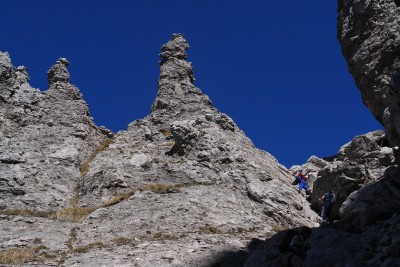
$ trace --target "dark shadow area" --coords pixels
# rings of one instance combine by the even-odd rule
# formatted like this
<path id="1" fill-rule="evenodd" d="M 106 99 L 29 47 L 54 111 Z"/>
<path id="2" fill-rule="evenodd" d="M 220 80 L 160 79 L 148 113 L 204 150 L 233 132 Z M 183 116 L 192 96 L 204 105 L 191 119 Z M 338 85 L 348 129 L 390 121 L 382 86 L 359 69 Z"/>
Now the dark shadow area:
<path id="1" fill-rule="evenodd" d="M 395 3 L 398 8 L 400 5 L 400 0 L 394 0 Z"/>
<path id="2" fill-rule="evenodd" d="M 259 248 L 264 244 L 264 240 L 253 238 L 249 243 L 246 248 L 247 249 L 236 251 L 226 251 L 221 253 L 214 259 L 203 265 L 200 266 L 202 267 L 243 267 L 244 264 L 247 259 L 251 253 Z"/>

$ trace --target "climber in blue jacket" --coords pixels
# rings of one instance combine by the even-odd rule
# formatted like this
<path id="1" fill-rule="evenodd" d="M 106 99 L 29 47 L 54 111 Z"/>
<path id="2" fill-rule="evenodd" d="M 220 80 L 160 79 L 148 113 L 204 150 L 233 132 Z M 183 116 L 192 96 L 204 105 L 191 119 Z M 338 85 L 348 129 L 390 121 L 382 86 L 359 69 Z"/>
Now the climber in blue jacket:
<path id="1" fill-rule="evenodd" d="M 299 184 L 299 192 L 303 191 L 302 190 L 302 189 L 306 190 L 306 194 L 309 195 L 310 193 L 309 186 L 308 188 L 307 180 L 306 176 L 302 173 L 302 170 L 299 170 L 296 177 L 296 184 Z"/>

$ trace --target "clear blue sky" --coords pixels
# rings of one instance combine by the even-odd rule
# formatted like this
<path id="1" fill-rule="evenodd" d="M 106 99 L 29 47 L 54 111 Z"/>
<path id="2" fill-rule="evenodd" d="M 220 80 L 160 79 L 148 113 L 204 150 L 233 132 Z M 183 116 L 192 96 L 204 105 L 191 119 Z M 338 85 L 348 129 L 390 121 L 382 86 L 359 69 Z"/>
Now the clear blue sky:
<path id="1" fill-rule="evenodd" d="M 381 127 L 363 104 L 360 95 L 348 70 L 336 37 L 336 1 L 308 0 L 267 1 L 263 0 L 144 0 L 140 1 L 24 0 L 3 0 L 1 4 L 1 17 L 0 51 L 10 52 L 14 66 L 23 65 L 29 68 L 32 86 L 47 90 L 46 72 L 58 57 L 67 57 L 70 62 L 71 82 L 79 87 L 88 103 L 95 122 L 116 131 L 126 129 L 127 124 L 148 114 L 157 91 L 159 48 L 176 32 L 183 33 L 191 46 L 189 57 L 195 68 L 196 85 L 209 96 L 217 108 L 230 116 L 255 144 L 259 148 L 270 152 L 284 165 L 302 164 L 312 155 L 323 157 L 335 154 L 339 147 L 356 136 Z"/>

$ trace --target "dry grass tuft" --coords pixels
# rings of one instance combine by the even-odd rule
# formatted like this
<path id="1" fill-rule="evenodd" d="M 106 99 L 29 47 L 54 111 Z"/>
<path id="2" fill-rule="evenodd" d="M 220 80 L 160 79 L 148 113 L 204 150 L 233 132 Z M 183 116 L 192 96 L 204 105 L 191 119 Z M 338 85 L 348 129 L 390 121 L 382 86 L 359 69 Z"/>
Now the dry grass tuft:
<path id="1" fill-rule="evenodd" d="M 37 217 L 50 218 L 55 213 L 52 211 L 41 211 L 23 210 L 0 210 L 0 215 L 15 215 L 27 217 Z"/>
<path id="2" fill-rule="evenodd" d="M 100 248 L 102 248 L 107 247 L 101 242 L 95 242 L 84 246 L 80 246 L 72 249 L 71 252 L 74 253 L 86 253 L 90 250 L 95 247 Z"/>
<path id="3" fill-rule="evenodd" d="M 200 232 L 206 234 L 221 234 L 224 233 L 217 228 L 217 227 L 208 226 L 204 226 L 199 228 Z"/>
<path id="4" fill-rule="evenodd" d="M 82 163 L 81 168 L 81 176 L 83 176 L 89 171 L 90 163 L 94 160 L 98 153 L 99 153 L 107 149 L 109 145 L 113 143 L 115 139 L 109 138 L 107 139 L 106 139 L 94 150 L 90 156 L 86 161 Z"/>
<path id="5" fill-rule="evenodd" d="M 97 208 L 80 208 L 74 207 L 76 208 L 66 208 L 56 211 L 53 217 L 51 218 L 64 221 L 79 222 L 89 214 L 93 212 Z"/>
<path id="6" fill-rule="evenodd" d="M 129 238 L 123 237 L 120 237 L 116 238 L 110 241 L 113 243 L 117 245 L 118 246 L 124 245 L 128 245 L 133 243 L 133 240 Z"/>
<path id="7" fill-rule="evenodd" d="M 158 130 L 165 136 L 167 137 L 172 136 L 172 134 L 170 130 L 162 129 Z"/>
<path id="8" fill-rule="evenodd" d="M 73 248 L 73 244 L 77 241 L 77 232 L 78 228 L 75 227 L 71 229 L 68 241 L 66 242 L 67 246 L 70 250 Z"/>
<path id="9" fill-rule="evenodd" d="M 179 189 L 183 186 L 179 184 L 161 184 L 158 183 L 154 184 L 148 184 L 141 188 L 141 191 L 149 191 L 160 194 L 173 193 L 181 192 L 181 189 Z"/>
<path id="10" fill-rule="evenodd" d="M 153 235 L 153 236 L 155 239 L 159 239 L 163 236 L 161 232 L 158 232 Z"/>
<path id="11" fill-rule="evenodd" d="M 0 210 L 0 215 L 15 215 L 27 217 L 39 217 L 60 220 L 75 222 L 79 222 L 85 217 L 89 214 L 93 212 L 97 208 L 80 208 L 74 207 L 72 208 L 64 208 L 60 210 L 56 211 L 52 211 L 18 210 Z"/>
<path id="12" fill-rule="evenodd" d="M 102 205 L 102 207 L 108 207 L 116 204 L 122 201 L 127 199 L 136 193 L 135 192 L 134 190 L 131 191 L 127 192 L 113 197 L 107 201 L 107 202 Z"/>
<path id="13" fill-rule="evenodd" d="M 40 246 L 41 247 L 36 247 L 16 248 L 12 248 L 4 250 L 0 252 L 0 263 L 3 264 L 20 264 L 33 261 L 36 257 L 38 252 L 42 249 L 44 249 L 44 247 Z"/>
<path id="14" fill-rule="evenodd" d="M 78 205 L 79 201 L 79 186 L 76 186 L 73 191 L 74 195 L 71 199 L 70 201 L 70 205 L 73 207 L 76 207 Z"/>
<path id="15" fill-rule="evenodd" d="M 272 231 L 276 233 L 282 231 L 286 230 L 289 228 L 283 225 L 275 225 L 273 226 L 272 227 Z"/>

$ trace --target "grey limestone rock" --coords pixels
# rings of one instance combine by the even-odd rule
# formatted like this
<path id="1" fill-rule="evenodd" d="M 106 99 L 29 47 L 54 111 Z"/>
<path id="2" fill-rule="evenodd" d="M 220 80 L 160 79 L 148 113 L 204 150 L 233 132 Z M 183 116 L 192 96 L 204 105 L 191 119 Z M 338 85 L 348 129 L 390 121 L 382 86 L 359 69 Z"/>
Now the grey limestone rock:
<path id="1" fill-rule="evenodd" d="M 385 128 L 389 142 L 393 145 L 400 145 L 400 114 L 399 110 L 400 96 L 400 56 L 398 52 L 400 48 L 400 10 L 396 1 L 390 0 L 379 0 L 367 1 L 355 0 L 353 1 L 338 1 L 338 36 L 342 49 L 343 54 L 347 61 L 350 70 L 362 95 L 363 101 L 371 111 L 377 120 L 381 122 Z"/>
<path id="2" fill-rule="evenodd" d="M 59 58 L 56 62 L 56 64 L 51 67 L 48 72 L 48 81 L 50 85 L 57 82 L 65 83 L 69 83 L 70 75 L 67 69 L 69 65 L 69 61 L 65 58 Z"/>
<path id="3" fill-rule="evenodd" d="M 314 181 L 311 199 L 313 208 L 318 211 L 323 203 L 319 199 L 325 191 L 332 190 L 337 194 L 337 200 L 333 206 L 332 215 L 342 220 L 312 230 L 305 258 L 297 263 L 290 263 L 290 254 L 278 250 L 285 234 L 280 233 L 265 241 L 261 247 L 251 253 L 244 266 L 371 266 L 400 266 L 398 246 L 393 246 L 400 239 L 400 230 L 398 226 L 400 201 L 400 173 L 398 168 L 400 135 L 399 91 L 400 87 L 400 56 L 398 52 L 400 47 L 400 0 L 373 0 L 369 1 L 357 0 L 344 1 L 340 0 L 338 4 L 338 38 L 350 70 L 361 93 L 363 101 L 377 119 L 385 127 L 386 135 L 381 131 L 372 132 L 355 138 L 339 150 L 338 154 L 332 157 L 321 159 L 312 156 L 306 164 L 291 167 L 291 172 L 302 168 L 309 176 L 318 178 Z"/>
<path id="4" fill-rule="evenodd" d="M 29 86 L 29 76 L 27 68 L 22 66 L 14 69 L 7 53 L 1 53 L 0 65 L 4 78 L 0 82 L 0 98 L 2 102 L 0 106 L 0 179 L 1 183 L 0 202 L 1 209 L 26 209 L 49 210 L 68 206 L 70 201 L 74 196 L 74 190 L 77 186 L 79 181 L 81 164 L 89 157 L 91 152 L 106 137 L 101 130 L 96 127 L 93 122 L 86 104 L 82 99 L 79 90 L 68 82 L 66 78 L 68 61 L 64 59 L 59 59 L 49 72 L 50 90 L 42 92 Z"/>
<path id="5" fill-rule="evenodd" d="M 127 131 L 119 132 L 107 149 L 98 154 L 91 163 L 90 168 L 82 180 L 80 195 L 80 206 L 106 205 L 104 209 L 99 209 L 84 221 L 78 236 L 82 243 L 101 237 L 101 242 L 106 243 L 115 238 L 116 234 L 134 239 L 138 247 L 136 255 L 146 255 L 146 260 L 139 256 L 136 262 L 141 266 L 206 266 L 211 256 L 226 251 L 242 251 L 251 239 L 270 234 L 277 228 L 303 225 L 316 226 L 316 214 L 310 210 L 308 203 L 292 186 L 289 172 L 268 153 L 258 150 L 228 116 L 218 111 L 207 97 L 194 84 L 192 64 L 186 61 L 188 44 L 181 34 L 176 34 L 162 47 L 158 93 L 149 115 L 130 124 Z M 110 206 L 106 204 L 125 194 L 130 196 L 126 201 Z M 171 258 L 171 263 L 160 262 L 159 257 Z M 167 245 L 160 245 L 164 235 L 169 240 Z M 226 233 L 243 232 L 228 237 Z M 187 244 L 187 249 L 182 249 L 182 244 Z M 150 246 L 152 252 L 144 252 Z M 156 187 L 166 189 L 157 191 Z"/>
<path id="6" fill-rule="evenodd" d="M 171 40 L 162 46 L 158 92 L 149 115 L 130 124 L 127 129 L 114 135 L 109 130 L 95 125 L 79 90 L 69 82 L 68 61 L 61 57 L 48 72 L 49 90 L 42 92 L 29 86 L 29 74 L 25 67 L 13 68 L 7 54 L 0 54 L 2 63 L 0 101 L 0 223 L 1 231 L 8 231 L 0 239 L 0 253 L 9 249 L 37 247 L 37 258 L 45 264 L 55 264 L 69 266 L 209 266 L 215 264 L 222 266 L 240 266 L 245 261 L 251 240 L 272 235 L 279 229 L 304 225 L 317 226 L 316 214 L 310 209 L 308 202 L 291 186 L 290 172 L 270 154 L 257 149 L 253 144 L 228 116 L 218 111 L 195 84 L 192 64 L 186 60 L 189 46 L 182 34 L 174 34 Z M 24 232 L 18 233 L 18 227 L 22 227 Z M 79 218 L 71 221 L 71 215 Z"/>
<path id="7" fill-rule="evenodd" d="M 371 184 L 381 181 L 384 177 L 386 172 L 395 162 L 395 153 L 394 149 L 388 146 L 385 133 L 379 130 L 362 135 L 356 137 L 348 143 L 342 146 L 336 155 L 322 159 L 313 156 L 306 163 L 301 166 L 292 166 L 291 171 L 302 169 L 308 176 L 311 181 L 310 185 L 312 188 L 311 203 L 314 210 L 319 211 L 323 203 L 319 200 L 326 191 L 333 190 L 337 198 L 332 210 L 332 216 L 338 218 L 339 216 L 339 211 L 344 203 L 348 203 L 348 199 L 354 191 L 356 192 L 365 186 Z"/>

